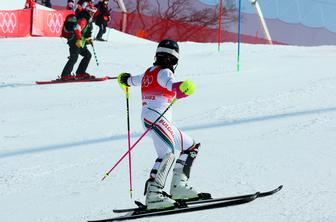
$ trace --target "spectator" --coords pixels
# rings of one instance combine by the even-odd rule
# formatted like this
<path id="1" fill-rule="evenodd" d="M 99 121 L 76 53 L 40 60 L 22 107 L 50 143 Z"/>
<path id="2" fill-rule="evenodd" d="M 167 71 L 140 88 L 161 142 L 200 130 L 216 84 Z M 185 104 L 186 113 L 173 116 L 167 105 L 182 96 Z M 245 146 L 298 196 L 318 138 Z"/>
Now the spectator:
<path id="1" fill-rule="evenodd" d="M 66 8 L 68 10 L 75 11 L 75 1 L 73 0 L 68 0 Z"/>
<path id="2" fill-rule="evenodd" d="M 25 9 L 34 8 L 36 7 L 35 2 L 35 0 L 26 0 L 25 7 L 24 6 Z"/>
<path id="3" fill-rule="evenodd" d="M 96 37 L 96 40 L 101 41 L 106 41 L 101 37 L 105 34 L 107 25 L 111 18 L 110 17 L 110 11 L 111 11 L 108 7 L 109 0 L 102 0 L 97 4 L 95 5 L 97 9 L 96 17 L 95 19 L 95 23 L 98 27 L 99 25 L 99 31 Z"/>
<path id="4" fill-rule="evenodd" d="M 79 0 L 77 3 L 75 11 L 77 18 L 81 18 L 81 17 L 85 18 L 89 21 L 90 25 L 93 20 L 94 17 L 97 10 L 94 5 L 94 0 Z"/>
<path id="5" fill-rule="evenodd" d="M 51 2 L 50 0 L 43 0 L 41 1 L 42 5 L 43 5 L 50 8 L 52 7 Z"/>

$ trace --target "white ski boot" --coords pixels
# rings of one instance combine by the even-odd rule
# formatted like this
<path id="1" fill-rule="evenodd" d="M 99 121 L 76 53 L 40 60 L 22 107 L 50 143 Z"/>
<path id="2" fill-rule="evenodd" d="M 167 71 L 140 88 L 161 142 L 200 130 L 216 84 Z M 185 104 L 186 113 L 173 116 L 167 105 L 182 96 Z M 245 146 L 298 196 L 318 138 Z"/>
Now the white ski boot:
<path id="1" fill-rule="evenodd" d="M 170 191 L 172 196 L 172 199 L 177 200 L 187 200 L 198 199 L 198 192 L 186 182 L 188 182 L 188 179 L 186 175 L 182 172 L 178 172 L 178 171 L 174 169 L 173 179 L 172 180 L 171 187 Z"/>
<path id="2" fill-rule="evenodd" d="M 165 185 L 166 179 L 173 163 L 174 163 L 175 157 L 173 153 L 167 153 L 163 159 L 157 159 L 154 167 L 151 172 L 151 178 L 147 180 L 146 185 L 145 191 L 146 197 L 146 205 L 149 210 L 159 209 L 174 208 L 176 203 L 175 200 L 171 199 L 163 190 Z"/>
<path id="3" fill-rule="evenodd" d="M 181 152 L 179 159 L 177 159 L 175 167 L 173 171 L 173 177 L 172 179 L 170 192 L 172 196 L 172 199 L 177 200 L 186 200 L 199 199 L 199 195 L 197 191 L 191 186 L 188 184 L 188 180 L 190 175 L 190 170 L 193 162 L 197 155 L 200 144 L 198 143 L 189 149 Z"/>

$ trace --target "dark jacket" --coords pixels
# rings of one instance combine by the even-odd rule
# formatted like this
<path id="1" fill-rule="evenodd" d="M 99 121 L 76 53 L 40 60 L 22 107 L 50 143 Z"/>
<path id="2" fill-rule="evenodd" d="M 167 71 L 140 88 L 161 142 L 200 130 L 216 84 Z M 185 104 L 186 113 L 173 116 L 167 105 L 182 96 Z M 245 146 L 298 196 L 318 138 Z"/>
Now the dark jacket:
<path id="1" fill-rule="evenodd" d="M 108 8 L 108 4 L 104 4 L 104 2 L 100 2 L 94 6 L 97 8 L 97 11 L 95 15 L 95 21 L 96 25 L 100 26 L 102 24 L 107 25 L 107 24 L 110 20 L 110 9 Z"/>
<path id="2" fill-rule="evenodd" d="M 73 15 L 68 15 L 66 19 L 65 20 L 62 32 L 62 37 L 66 38 L 70 40 L 84 40 L 91 37 L 92 33 L 92 26 L 87 19 L 83 18 L 78 19 Z"/>

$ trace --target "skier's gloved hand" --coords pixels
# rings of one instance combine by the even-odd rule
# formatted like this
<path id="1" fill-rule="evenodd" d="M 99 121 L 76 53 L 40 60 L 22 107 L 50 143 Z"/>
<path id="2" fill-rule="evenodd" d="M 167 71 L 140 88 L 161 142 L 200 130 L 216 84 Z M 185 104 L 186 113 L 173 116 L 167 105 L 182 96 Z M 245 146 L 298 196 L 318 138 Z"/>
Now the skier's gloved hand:
<path id="1" fill-rule="evenodd" d="M 123 73 L 119 74 L 118 78 L 118 82 L 121 89 L 124 90 L 125 90 L 125 88 L 130 86 L 127 81 L 130 76 L 131 78 L 131 74 L 127 73 Z"/>
<path id="2" fill-rule="evenodd" d="M 82 40 L 76 40 L 76 41 L 75 45 L 79 48 L 83 48 L 83 45 Z"/>
<path id="3" fill-rule="evenodd" d="M 92 45 L 93 43 L 93 41 L 91 37 L 87 38 L 86 37 L 85 43 L 88 45 Z"/>
<path id="4" fill-rule="evenodd" d="M 189 96 L 193 94 L 195 90 L 195 85 L 192 81 L 188 80 L 186 80 L 186 81 L 174 83 L 172 86 L 172 89 L 175 93 L 176 91 L 176 98 L 178 99 L 183 98 Z"/>

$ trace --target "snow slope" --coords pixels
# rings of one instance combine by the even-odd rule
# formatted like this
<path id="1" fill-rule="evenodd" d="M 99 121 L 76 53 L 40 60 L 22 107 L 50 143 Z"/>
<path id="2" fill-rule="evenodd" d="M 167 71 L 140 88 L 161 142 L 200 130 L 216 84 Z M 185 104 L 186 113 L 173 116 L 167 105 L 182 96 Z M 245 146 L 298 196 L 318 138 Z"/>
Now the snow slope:
<path id="1" fill-rule="evenodd" d="M 0 10 L 19 10 L 24 8 L 25 6 L 26 0 L 14 0 L 16 1 L 10 0 L 0 0 Z M 46 7 L 37 3 L 36 2 L 36 7 L 37 9 L 46 10 L 53 10 L 53 9 Z"/>
<path id="2" fill-rule="evenodd" d="M 236 44 L 223 44 L 221 52 L 217 52 L 217 46 L 213 44 L 197 44 L 188 42 L 181 44 L 181 61 L 176 73 L 178 79 L 192 79 L 197 86 L 195 94 L 188 98 L 179 101 L 173 106 L 175 123 L 203 145 L 191 173 L 191 181 L 200 191 L 210 192 L 215 196 L 225 196 L 272 189 L 281 184 L 285 187 L 276 195 L 244 205 L 223 209 L 139 220 L 144 221 L 206 221 L 265 222 L 316 221 L 331 222 L 336 220 L 335 164 L 336 152 L 336 77 L 334 69 L 335 47 L 298 47 L 284 46 L 242 45 L 241 69 L 239 73 L 235 71 L 236 59 Z M 32 84 L 36 80 L 54 79 L 59 75 L 67 59 L 68 49 L 64 40 L 59 38 L 0 39 L 0 111 L 0 221 L 7 222 L 27 221 L 32 222 L 75 222 L 112 217 L 112 208 L 133 206 L 129 196 L 128 163 L 126 159 L 104 182 L 99 181 L 127 149 L 127 135 L 125 105 L 125 97 L 114 80 L 104 82 L 39 86 Z M 135 74 L 143 72 L 152 62 L 156 44 L 111 30 L 108 34 L 111 40 L 106 43 L 97 42 L 95 46 L 101 65 L 97 68 L 93 59 L 88 72 L 101 76 L 106 75 L 115 76 L 119 73 L 125 71 Z M 156 157 L 150 138 L 144 138 L 133 151 L 133 164 L 134 200 L 144 200 L 143 193 L 144 183 Z M 132 141 L 136 140 L 143 131 L 140 121 L 141 100 L 139 88 L 131 88 L 130 106 Z"/>
<path id="3" fill-rule="evenodd" d="M 10 0 L 0 0 L 0 10 L 10 10 L 23 9 L 25 5 L 26 1 L 27 0 L 14 0 L 16 1 Z"/>

